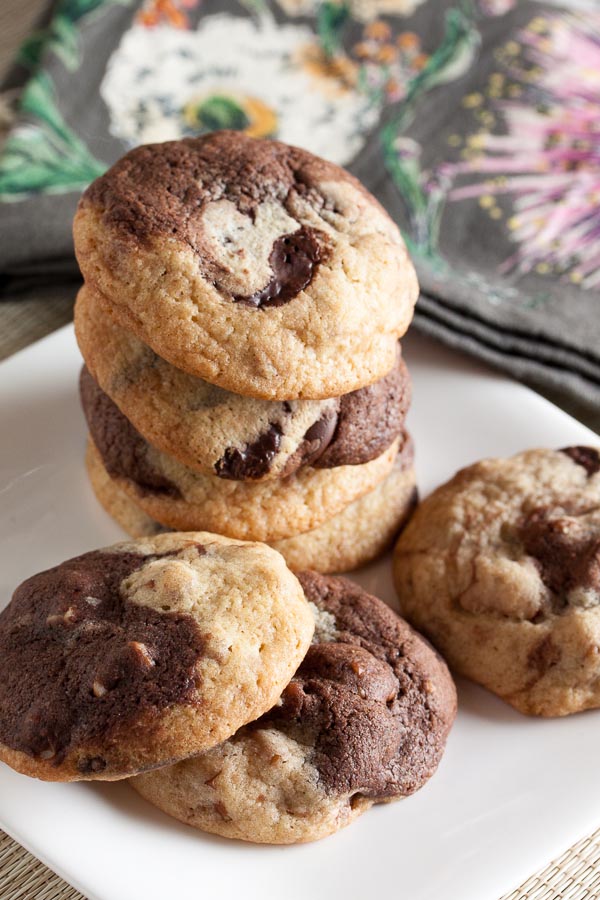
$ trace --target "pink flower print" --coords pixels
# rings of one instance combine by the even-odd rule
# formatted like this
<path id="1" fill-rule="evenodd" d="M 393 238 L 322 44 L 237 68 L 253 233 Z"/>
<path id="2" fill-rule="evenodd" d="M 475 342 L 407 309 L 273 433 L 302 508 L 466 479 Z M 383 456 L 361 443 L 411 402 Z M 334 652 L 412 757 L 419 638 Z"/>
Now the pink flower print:
<path id="1" fill-rule="evenodd" d="M 507 224 L 511 239 L 518 248 L 504 263 L 501 270 L 566 275 L 587 290 L 600 285 L 600 13 L 583 16 L 566 14 L 534 19 L 499 55 L 510 78 L 492 76 L 502 80 L 502 90 L 493 91 L 492 111 L 505 124 L 506 134 L 480 132 L 467 140 L 466 160 L 441 167 L 444 175 L 455 180 L 449 199 L 459 201 L 474 197 L 498 219 L 502 216 L 494 198 L 503 195 L 511 198 L 513 209 Z"/>

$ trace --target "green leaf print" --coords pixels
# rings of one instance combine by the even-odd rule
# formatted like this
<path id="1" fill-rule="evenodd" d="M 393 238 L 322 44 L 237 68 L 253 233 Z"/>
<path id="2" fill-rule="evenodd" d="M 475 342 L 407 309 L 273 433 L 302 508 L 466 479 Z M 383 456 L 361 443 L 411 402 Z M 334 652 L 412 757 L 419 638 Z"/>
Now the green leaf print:
<path id="1" fill-rule="evenodd" d="M 322 49 L 326 56 L 332 57 L 341 49 L 343 30 L 350 16 L 350 10 L 347 4 L 326 0 L 319 7 L 317 17 L 317 32 Z"/>
<path id="2" fill-rule="evenodd" d="M 105 171 L 106 166 L 91 155 L 85 145 L 67 125 L 57 108 L 51 81 L 45 73 L 39 72 L 30 81 L 24 91 L 21 102 L 21 113 L 33 121 L 15 128 L 7 138 L 0 159 L 0 201 L 18 200 L 33 193 L 44 192 L 61 192 L 81 189 Z"/>
<path id="3" fill-rule="evenodd" d="M 17 57 L 18 62 L 27 69 L 34 70 L 39 64 L 43 53 L 50 51 L 54 52 L 68 70 L 74 71 L 80 63 L 80 55 L 78 41 L 78 24 L 80 20 L 108 6 L 117 4 L 128 5 L 132 0 L 61 0 L 47 28 L 33 32 L 22 44 Z"/>
<path id="4" fill-rule="evenodd" d="M 437 252 L 440 222 L 445 200 L 445 192 L 442 185 L 430 180 L 420 167 L 420 146 L 402 135 L 413 120 L 418 100 L 434 87 L 456 79 L 463 75 L 472 64 L 480 44 L 480 36 L 471 16 L 459 9 L 447 10 L 445 34 L 440 45 L 429 58 L 423 69 L 411 82 L 406 96 L 399 106 L 397 113 L 382 130 L 380 135 L 386 167 L 405 203 L 410 224 L 410 231 L 405 237 L 412 252 L 425 257 L 434 265 L 441 266 L 442 262 Z"/>
<path id="5" fill-rule="evenodd" d="M 249 120 L 246 114 L 239 104 L 232 98 L 222 95 L 214 95 L 200 103 L 192 110 L 187 110 L 197 127 L 199 133 L 221 129 L 242 130 L 249 125 Z"/>
<path id="6" fill-rule="evenodd" d="M 39 63 L 46 44 L 47 35 L 45 30 L 39 30 L 34 32 L 23 41 L 17 53 L 17 63 L 26 69 L 36 69 Z"/>

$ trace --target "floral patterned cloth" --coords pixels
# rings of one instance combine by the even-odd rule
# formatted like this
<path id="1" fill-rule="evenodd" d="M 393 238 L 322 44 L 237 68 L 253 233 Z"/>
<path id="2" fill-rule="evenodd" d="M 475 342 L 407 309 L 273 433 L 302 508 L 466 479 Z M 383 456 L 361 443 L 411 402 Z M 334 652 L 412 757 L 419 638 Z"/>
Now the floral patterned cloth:
<path id="1" fill-rule="evenodd" d="M 542 386 L 555 387 L 600 410 L 600 5 L 596 0 L 519 0 L 131 0 L 59 0 L 41 28 L 26 41 L 3 94 L 5 109 L 19 80 L 24 84 L 12 129 L 0 156 L 0 291 L 33 290 L 43 281 L 77 277 L 69 227 L 80 191 L 129 147 L 227 127 L 298 144 L 349 168 L 381 199 L 403 230 L 419 271 L 423 291 L 415 321 L 421 329 Z"/>

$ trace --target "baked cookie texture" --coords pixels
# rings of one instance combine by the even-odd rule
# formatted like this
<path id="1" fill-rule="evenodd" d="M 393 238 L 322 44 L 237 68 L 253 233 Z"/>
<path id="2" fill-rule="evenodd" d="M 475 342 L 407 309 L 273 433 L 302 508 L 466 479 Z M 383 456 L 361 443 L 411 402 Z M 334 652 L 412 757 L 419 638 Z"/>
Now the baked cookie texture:
<path id="1" fill-rule="evenodd" d="M 270 400 L 323 399 L 347 393 L 376 381 L 393 368 L 397 342 L 410 324 L 418 292 L 417 279 L 398 229 L 377 201 L 348 172 L 303 150 L 274 141 L 256 140 L 237 132 L 221 131 L 198 138 L 139 147 L 128 153 L 84 192 L 73 224 L 76 254 L 84 278 L 116 320 L 176 367 L 235 393 Z"/>
<path id="2" fill-rule="evenodd" d="M 313 530 L 271 543 L 272 547 L 282 554 L 292 570 L 310 568 L 325 574 L 350 571 L 371 561 L 387 550 L 414 510 L 418 498 L 413 460 L 412 441 L 408 437 L 399 451 L 391 471 L 374 489 Z M 125 493 L 107 472 L 98 453 L 91 446 L 88 458 L 88 473 L 94 493 L 103 507 L 130 536 L 136 538 L 160 533 L 167 530 L 147 515 L 129 495 Z"/>
<path id="3" fill-rule="evenodd" d="M 83 404 L 92 440 L 109 474 L 128 495 L 152 518 L 164 525 L 179 530 L 210 530 L 235 538 L 270 542 L 315 528 L 370 490 L 388 474 L 393 465 L 400 439 L 396 439 L 382 455 L 366 464 L 325 469 L 303 468 L 289 477 L 255 483 L 234 481 L 195 472 L 149 444 L 123 415 L 115 404 L 92 381 L 84 378 L 81 383 Z"/>
<path id="4" fill-rule="evenodd" d="M 190 760 L 133 778 L 130 783 L 142 796 L 176 818 L 199 829 L 248 841 L 285 844 L 315 840 L 341 829 L 374 804 L 412 795 L 433 775 L 440 761 L 456 710 L 456 692 L 445 664 L 427 643 L 381 601 L 348 580 L 304 572 L 299 575 L 307 598 L 315 606 L 315 638 L 302 664 L 272 710 L 218 746 Z"/>
<path id="5" fill-rule="evenodd" d="M 84 554 L 26 580 L 16 591 L 9 605 L 0 614 L 0 758 L 19 772 L 50 781 L 89 779 L 114 780 L 177 760 L 215 745 L 272 707 L 307 651 L 314 629 L 314 619 L 299 583 L 278 553 L 263 545 L 241 543 L 208 533 L 173 533 L 121 544 Z"/>
<path id="6" fill-rule="evenodd" d="M 399 451 L 391 471 L 374 489 L 349 505 L 316 529 L 271 543 L 272 547 L 282 554 L 293 571 L 310 568 L 324 574 L 347 572 L 371 562 L 385 552 L 392 544 L 398 533 L 409 519 L 416 505 L 418 496 L 414 466 L 412 460 L 412 442 L 408 439 L 409 447 Z"/>
<path id="7" fill-rule="evenodd" d="M 326 467 L 363 464 L 380 455 L 400 433 L 410 403 L 411 389 L 410 379 L 398 346 L 395 364 L 391 371 L 373 385 L 341 397 L 325 400 L 266 401 L 240 396 L 183 372 L 159 357 L 133 334 L 115 323 L 94 298 L 92 291 L 85 286 L 79 293 L 75 311 L 75 329 L 80 348 L 91 376 L 141 434 L 156 447 L 196 471 L 236 480 L 263 480 L 288 476 L 306 464 Z"/>
<path id="8" fill-rule="evenodd" d="M 506 459 L 488 459 L 464 469 L 421 504 L 397 543 L 394 559 L 394 576 L 403 614 L 430 638 L 456 671 L 485 686 L 526 715 L 561 716 L 600 705 L 600 451 L 592 447 L 571 447 L 561 450 L 533 449 Z"/>

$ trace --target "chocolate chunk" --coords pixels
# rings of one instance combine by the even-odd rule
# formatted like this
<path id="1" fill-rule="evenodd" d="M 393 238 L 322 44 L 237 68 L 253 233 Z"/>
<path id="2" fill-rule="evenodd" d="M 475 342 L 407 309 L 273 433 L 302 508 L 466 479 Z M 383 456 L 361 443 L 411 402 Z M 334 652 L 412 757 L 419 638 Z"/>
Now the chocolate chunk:
<path id="1" fill-rule="evenodd" d="M 107 764 L 105 760 L 101 757 L 94 757 L 90 758 L 85 758 L 80 760 L 77 767 L 80 772 L 87 775 L 104 771 Z"/>
<path id="2" fill-rule="evenodd" d="M 92 439 L 102 458 L 106 470 L 112 477 L 128 479 L 144 492 L 179 498 L 181 494 L 177 486 L 156 470 L 148 459 L 149 445 L 109 397 L 104 393 L 84 365 L 80 375 L 80 394 L 82 407 Z"/>
<path id="3" fill-rule="evenodd" d="M 422 640 L 381 601 L 372 597 L 356 584 L 341 578 L 331 578 L 312 572 L 301 572 L 299 577 L 307 599 L 334 616 L 337 633 L 336 641 L 313 644 L 292 681 L 282 694 L 281 703 L 259 721 L 259 725 L 272 724 L 315 745 L 311 760 L 318 770 L 323 787 L 330 794 L 360 793 L 365 796 L 380 799 L 414 792 L 434 772 L 442 753 L 446 737 L 455 713 L 455 700 L 451 680 L 447 677 L 446 691 L 438 680 L 435 693 L 431 688 L 432 661 L 416 643 Z"/>
<path id="4" fill-rule="evenodd" d="M 274 422 L 256 441 L 246 445 L 243 449 L 231 447 L 227 448 L 224 455 L 215 465 L 215 472 L 217 476 L 227 479 L 235 480 L 256 479 L 261 478 L 269 472 L 273 460 L 280 446 L 282 431 L 280 426 Z"/>
<path id="5" fill-rule="evenodd" d="M 551 668 L 560 662 L 562 655 L 561 649 L 553 642 L 552 638 L 548 635 L 539 642 L 532 650 L 529 654 L 527 662 L 529 667 L 535 670 L 536 674 L 541 677 Z"/>
<path id="6" fill-rule="evenodd" d="M 282 473 L 282 478 L 296 471 L 301 467 L 313 465 L 326 449 L 333 437 L 336 428 L 338 409 L 334 407 L 326 410 L 319 419 L 309 427 L 297 449 L 288 459 Z"/>
<path id="7" fill-rule="evenodd" d="M 145 555 L 94 550 L 36 575 L 17 588 L 9 605 L 0 615 L 0 741 L 9 747 L 58 766 L 70 751 L 85 747 L 91 742 L 113 740 L 146 713 L 190 700 L 195 687 L 193 674 L 196 663 L 203 651 L 203 640 L 192 617 L 172 612 L 160 613 L 148 607 L 125 603 L 120 587 L 123 580 L 150 561 L 174 554 Z M 80 760 L 80 771 L 87 773 L 103 771 L 107 762 L 98 756 Z"/>
<path id="8" fill-rule="evenodd" d="M 548 508 L 538 508 L 528 515 L 518 527 L 518 536 L 527 554 L 535 559 L 543 582 L 553 594 L 553 607 L 557 612 L 566 607 L 568 591 L 576 587 L 586 587 L 600 592 L 600 539 L 595 535 L 586 536 L 579 527 L 576 519 L 567 515 L 555 516 Z"/>
<path id="9" fill-rule="evenodd" d="M 338 416 L 337 411 L 328 411 L 321 416 L 306 432 L 300 448 L 303 456 L 304 465 L 311 465 L 314 459 L 319 458 L 329 445 L 334 435 L 338 420 Z"/>
<path id="10" fill-rule="evenodd" d="M 323 255 L 322 244 L 324 236 L 318 237 L 319 233 L 308 227 L 303 227 L 294 233 L 282 236 L 275 241 L 269 257 L 269 263 L 273 273 L 269 282 L 265 287 L 249 296 L 234 296 L 234 300 L 243 304 L 262 308 L 283 305 L 294 298 L 309 285 L 316 272 Z"/>
<path id="11" fill-rule="evenodd" d="M 600 470 L 600 454 L 598 450 L 592 447 L 582 446 L 573 446 L 564 448 L 559 451 L 568 456 L 577 464 L 583 467 L 586 471 L 589 478 Z"/>
<path id="12" fill-rule="evenodd" d="M 302 466 L 311 465 L 317 468 L 330 468 L 345 465 L 359 465 L 370 461 L 383 453 L 402 432 L 411 397 L 411 383 L 409 373 L 398 351 L 397 363 L 390 373 L 373 385 L 342 396 L 339 400 L 337 409 L 330 409 L 307 432 L 297 451 L 291 456 L 286 465 L 283 474 L 290 474 Z M 411 464 L 414 455 L 412 442 L 404 431 L 404 439 L 399 450 L 407 466 Z"/>
<path id="13" fill-rule="evenodd" d="M 406 366 L 398 353 L 397 365 L 386 376 L 372 385 L 340 397 L 340 406 L 336 430 L 329 445 L 323 453 L 313 464 L 317 468 L 331 468 L 343 465 L 354 465 L 366 463 L 383 453 L 401 432 L 411 398 L 411 380 Z"/>

